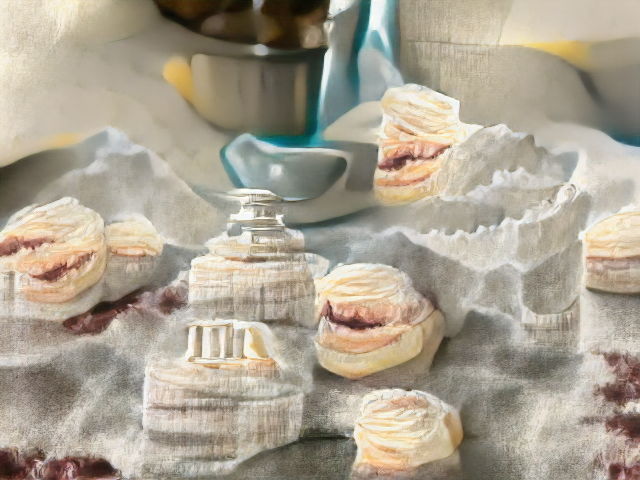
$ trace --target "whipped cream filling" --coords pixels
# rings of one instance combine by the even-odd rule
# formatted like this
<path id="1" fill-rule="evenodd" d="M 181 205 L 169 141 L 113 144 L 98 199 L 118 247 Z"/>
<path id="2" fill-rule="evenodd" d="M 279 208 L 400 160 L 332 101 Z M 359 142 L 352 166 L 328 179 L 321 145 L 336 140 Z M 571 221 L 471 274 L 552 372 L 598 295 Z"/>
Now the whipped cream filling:
<path id="1" fill-rule="evenodd" d="M 135 216 L 122 221 L 112 223 L 106 227 L 106 241 L 110 252 L 117 255 L 130 256 L 156 256 L 161 254 L 163 249 L 163 241 L 159 234 L 151 222 L 144 217 L 140 216 Z"/>
<path id="2" fill-rule="evenodd" d="M 402 168 L 409 161 L 434 159 L 454 145 L 463 141 L 481 127 L 465 124 L 459 120 L 459 102 L 453 99 L 425 87 L 413 84 L 408 84 L 401 87 L 389 88 L 381 100 L 383 111 L 383 121 L 378 143 L 380 148 L 378 167 L 384 170 L 394 170 Z"/>
<path id="3" fill-rule="evenodd" d="M 354 434 L 359 450 L 359 459 L 390 468 L 404 469 L 417 467 L 418 465 L 446 457 L 452 454 L 462 440 L 462 431 L 459 416 L 456 410 L 433 395 L 420 391 L 407 391 L 396 389 L 373 391 L 363 398 Z"/>
<path id="4" fill-rule="evenodd" d="M 401 335 L 425 320 L 435 309 L 434 305 L 415 290 L 409 277 L 395 268 L 386 265 L 368 264 L 354 264 L 337 267 L 328 275 L 316 281 L 317 300 L 316 307 L 316 315 L 320 322 L 318 342 L 325 347 L 348 353 L 364 353 L 393 343 Z"/>
<path id="5" fill-rule="evenodd" d="M 96 234 L 104 234 L 104 224 L 101 217 L 95 212 L 85 207 L 81 206 L 77 200 L 66 197 L 60 200 L 45 205 L 28 207 L 16 213 L 0 233 L 0 250 L 4 256 L 17 253 L 21 248 L 36 248 L 45 243 L 61 243 L 90 237 Z"/>
<path id="6" fill-rule="evenodd" d="M 587 257 L 616 258 L 616 259 L 627 258 L 640 257 L 640 212 L 635 211 L 616 214 L 600 222 L 591 228 L 585 235 L 585 241 L 587 248 Z"/>

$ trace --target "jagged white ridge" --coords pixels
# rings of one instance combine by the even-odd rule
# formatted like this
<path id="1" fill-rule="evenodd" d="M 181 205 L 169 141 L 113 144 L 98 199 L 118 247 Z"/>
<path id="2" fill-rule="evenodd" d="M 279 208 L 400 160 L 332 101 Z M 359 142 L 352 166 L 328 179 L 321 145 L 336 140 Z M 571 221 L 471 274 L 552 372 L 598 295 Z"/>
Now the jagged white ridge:
<path id="1" fill-rule="evenodd" d="M 450 200 L 442 198 L 426 199 L 398 209 L 392 218 L 396 225 L 386 228 L 369 228 L 366 235 L 362 235 L 362 226 L 346 227 L 337 233 L 352 238 L 348 252 L 343 261 L 350 263 L 371 262 L 390 263 L 410 275 L 415 285 L 421 290 L 433 292 L 440 308 L 447 318 L 447 335 L 453 335 L 459 331 L 470 309 L 482 309 L 509 315 L 520 321 L 524 314 L 547 315 L 565 312 L 579 297 L 582 279 L 582 245 L 578 238 L 588 219 L 590 200 L 585 190 L 571 183 L 552 188 L 550 197 L 540 201 L 533 196 L 533 201 L 520 211 L 517 219 L 504 215 L 504 207 L 497 202 L 494 213 L 488 213 L 479 203 L 465 202 L 459 197 Z M 479 215 L 477 224 L 466 210 Z M 447 228 L 444 220 L 459 228 Z M 447 276 L 447 282 L 442 281 L 443 271 Z"/>

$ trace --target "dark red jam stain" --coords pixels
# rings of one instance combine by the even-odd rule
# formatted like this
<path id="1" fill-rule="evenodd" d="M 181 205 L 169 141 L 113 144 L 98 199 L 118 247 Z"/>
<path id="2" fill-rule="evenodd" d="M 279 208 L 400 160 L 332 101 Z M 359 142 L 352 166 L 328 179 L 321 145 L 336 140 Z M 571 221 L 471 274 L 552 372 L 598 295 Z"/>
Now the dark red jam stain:
<path id="1" fill-rule="evenodd" d="M 93 256 L 93 253 L 87 253 L 82 255 L 81 255 L 71 264 L 65 263 L 54 268 L 46 272 L 39 274 L 33 275 L 32 273 L 30 276 L 36 279 L 52 282 L 52 281 L 56 281 L 64 276 L 68 271 L 73 269 L 77 269 L 81 267 L 85 264 L 90 261 Z"/>
<path id="2" fill-rule="evenodd" d="M 636 464 L 628 467 L 623 464 L 619 463 L 611 463 L 608 468 L 608 476 L 609 480 L 640 480 L 640 464 Z"/>
<path id="3" fill-rule="evenodd" d="M 43 452 L 37 451 L 26 456 L 22 454 L 15 448 L 10 448 L 6 449 L 0 449 L 0 479 L 21 480 L 31 478 L 39 478 L 41 471 L 41 466 L 45 456 Z"/>
<path id="4" fill-rule="evenodd" d="M 102 302 L 98 304 L 88 312 L 69 318 L 63 322 L 64 327 L 77 334 L 97 334 L 103 332 L 110 324 L 117 315 L 136 305 L 138 303 L 140 292 L 136 291 L 114 302 Z"/>
<path id="5" fill-rule="evenodd" d="M 640 414 L 634 413 L 626 413 L 622 414 L 618 414 L 608 417 L 605 422 L 607 430 L 622 434 L 631 439 L 640 439 Z"/>
<path id="6" fill-rule="evenodd" d="M 51 460 L 46 463 L 43 468 L 40 480 L 65 480 L 88 479 L 98 478 L 102 479 L 109 478 L 118 478 L 119 474 L 117 470 L 106 460 L 101 458 L 81 457 L 68 457 L 58 460 Z"/>
<path id="7" fill-rule="evenodd" d="M 603 356 L 608 365 L 612 367 L 616 376 L 620 379 L 634 381 L 640 384 L 640 359 L 627 354 L 624 354 L 612 352 L 613 353 L 604 353 Z"/>
<path id="8" fill-rule="evenodd" d="M 328 300 L 321 310 L 322 316 L 327 318 L 330 322 L 348 327 L 355 330 L 364 330 L 378 327 L 383 324 L 378 323 L 373 323 L 364 319 L 356 317 L 348 318 L 334 313 L 331 305 Z"/>
<path id="9" fill-rule="evenodd" d="M 613 368 L 613 372 L 617 377 L 616 381 L 597 388 L 597 393 L 601 394 L 608 401 L 619 405 L 623 405 L 630 401 L 640 399 L 640 361 L 639 359 L 626 354 L 612 352 L 610 353 L 604 353 L 603 356 L 608 365 Z"/>
<path id="10" fill-rule="evenodd" d="M 608 383 L 602 387 L 598 387 L 597 392 L 603 396 L 606 401 L 614 403 L 621 406 L 627 403 L 627 402 L 640 399 L 640 384 L 624 381 L 617 381 L 613 383 Z"/>
<path id="11" fill-rule="evenodd" d="M 188 289 L 181 289 L 174 286 L 170 286 L 163 289 L 159 297 L 158 307 L 163 314 L 168 314 L 187 305 L 188 295 Z"/>
<path id="12" fill-rule="evenodd" d="M 28 248 L 33 250 L 45 243 L 52 243 L 51 239 L 43 238 L 29 240 L 25 240 L 21 238 L 10 237 L 0 243 L 0 256 L 7 256 L 12 255 L 16 253 L 22 249 Z"/>
<path id="13" fill-rule="evenodd" d="M 21 479 L 25 478 L 27 474 L 26 465 L 24 459 L 14 447 L 9 449 L 4 449 L 0 450 L 0 478 L 5 479 Z"/>

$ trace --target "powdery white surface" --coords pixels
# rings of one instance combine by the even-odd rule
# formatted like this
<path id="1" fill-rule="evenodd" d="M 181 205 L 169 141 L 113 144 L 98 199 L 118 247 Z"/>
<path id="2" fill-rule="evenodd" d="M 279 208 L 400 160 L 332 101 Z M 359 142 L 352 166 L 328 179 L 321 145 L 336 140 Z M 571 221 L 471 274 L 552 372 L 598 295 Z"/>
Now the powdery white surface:
<path id="1" fill-rule="evenodd" d="M 198 245 L 222 231 L 229 213 L 238 210 L 235 201 L 204 201 L 187 185 L 221 191 L 231 187 L 215 155 L 228 139 L 205 123 L 161 77 L 162 66 L 172 53 L 196 53 L 202 40 L 150 12 L 144 23 L 127 26 L 118 21 L 96 38 L 89 27 L 52 13 L 53 1 L 2 2 L 0 9 L 0 156 L 6 164 L 15 150 L 26 149 L 43 136 L 68 132 L 83 132 L 114 125 L 154 154 L 110 130 L 94 146 L 41 158 L 39 179 L 30 171 L 3 173 L 0 206 L 2 219 L 33 200 L 49 201 L 64 191 L 107 218 L 121 214 L 123 209 L 147 215 L 166 239 L 181 245 Z M 551 348 L 528 346 L 518 342 L 518 325 L 503 314 L 513 299 L 503 289 L 522 274 L 505 261 L 493 290 L 478 287 L 487 280 L 473 268 L 422 248 L 419 241 L 433 228 L 444 229 L 443 217 L 464 232 L 481 229 L 471 218 L 477 214 L 487 231 L 510 203 L 498 200 L 497 192 L 513 193 L 527 175 L 513 172 L 513 178 L 500 172 L 489 179 L 497 188 L 484 195 L 476 189 L 468 190 L 468 216 L 448 216 L 446 198 L 435 216 L 424 216 L 420 233 L 413 228 L 417 210 L 408 209 L 399 229 L 384 232 L 381 226 L 362 229 L 362 223 L 306 230 L 316 251 L 330 244 L 334 261 L 375 257 L 376 261 L 400 262 L 401 257 L 424 259 L 420 264 L 406 265 L 409 273 L 428 287 L 436 281 L 442 285 L 442 301 L 459 302 L 463 292 L 476 291 L 489 303 L 499 296 L 507 301 L 505 308 L 490 303 L 491 316 L 464 313 L 475 305 L 449 304 L 449 318 L 456 319 L 461 333 L 441 349 L 430 376 L 416 381 L 416 365 L 406 365 L 409 377 L 389 371 L 375 386 L 338 379 L 315 365 L 315 354 L 305 330 L 300 341 L 310 379 L 327 384 L 327 401 L 342 399 L 335 392 L 344 391 L 356 409 L 362 394 L 370 387 L 414 387 L 431 392 L 460 409 L 466 438 L 460 449 L 467 479 L 589 478 L 595 436 L 586 435 L 580 422 L 589 394 L 580 384 L 580 357 Z M 27 368 L 23 363 L 0 369 L 0 383 L 14 387 L 4 397 L 0 422 L 0 444 L 43 448 L 57 455 L 92 453 L 105 456 L 125 472 L 136 462 L 142 403 L 142 374 L 147 353 L 141 338 L 153 345 L 182 320 L 134 312 L 120 316 L 104 334 L 75 342 L 72 350 L 61 349 L 55 359 Z M 636 182 L 640 173 L 640 149 L 622 146 L 600 132 L 576 125 L 543 124 L 535 129 L 538 145 L 565 146 L 583 153 L 571 181 L 581 184 L 591 199 L 590 222 L 637 200 Z M 294 477 L 345 478 L 354 446 L 338 442 L 309 449 L 304 443 L 266 453 L 240 467 L 234 478 L 281 477 L 284 470 Z M 309 411 L 313 421 L 343 428 L 350 416 L 332 417 L 321 403 Z M 529 191 L 528 201 L 552 198 L 557 182 L 542 182 Z M 546 272 L 558 271 L 557 256 L 545 259 Z M 144 30 L 148 24 L 156 27 L 126 40 L 103 44 Z M 84 29 L 84 35 L 65 35 L 71 25 Z M 52 172 L 43 166 L 53 158 L 60 169 Z M 386 215 L 390 219 L 398 212 L 388 210 Z M 568 247 L 575 258 L 575 242 Z M 478 254 L 477 262 L 489 260 Z"/>
<path id="2" fill-rule="evenodd" d="M 388 263 L 403 268 L 421 290 L 434 292 L 456 337 L 442 347 L 427 377 L 419 359 L 356 382 L 336 377 L 317 366 L 313 344 L 314 330 L 286 327 L 275 330 L 285 363 L 296 366 L 308 395 L 302 429 L 309 434 L 348 434 L 361 396 L 372 388 L 409 387 L 430 391 L 460 410 L 466 437 L 460 451 L 467 478 L 563 478 L 587 478 L 594 450 L 580 420 L 591 399 L 582 386 L 578 371 L 582 357 L 553 346 L 534 346 L 523 340 L 521 328 L 515 321 L 521 293 L 528 291 L 530 306 L 558 287 L 538 289 L 539 279 L 555 279 L 558 272 L 572 271 L 580 260 L 579 223 L 557 214 L 573 215 L 572 187 L 562 186 L 568 171 L 553 168 L 553 157 L 544 157 L 549 175 L 538 175 L 516 165 L 492 173 L 486 185 L 461 186 L 466 196 L 430 200 L 397 209 L 378 209 L 344 221 L 304 229 L 308 247 L 328 256 L 333 262 L 366 260 Z M 155 312 L 122 314 L 102 335 L 77 339 L 41 361 L 3 365 L 0 375 L 15 388 L 3 403 L 0 443 L 22 446 L 39 446 L 56 455 L 91 453 L 108 457 L 125 472 L 131 472 L 138 460 L 144 363 L 152 352 L 178 358 L 185 344 L 177 333 L 186 321 L 182 313 L 167 318 Z M 47 202 L 64 194 L 73 196 L 108 220 L 129 212 L 144 214 L 172 244 L 194 247 L 224 230 L 229 213 L 238 211 L 237 201 L 220 196 L 213 204 L 202 199 L 159 157 L 111 128 L 74 147 L 19 162 L 0 180 L 18 206 L 2 203 L 2 218 L 33 200 Z M 523 262 L 513 265 L 488 246 L 467 257 L 453 248 L 461 239 L 479 246 L 492 238 L 519 238 L 518 229 L 545 214 L 557 219 L 548 231 L 557 233 L 559 223 L 566 228 L 566 237 L 558 236 L 558 248 L 539 258 L 529 245 L 522 250 Z M 286 463 L 309 454 L 301 444 L 261 455 L 239 467 L 238 478 L 247 478 L 277 457 Z M 51 182 L 30 182 L 34 162 L 60 167 L 59 178 L 51 173 Z M 514 137 L 514 143 L 502 146 L 535 153 L 537 148 L 527 137 Z M 188 258 L 175 262 L 164 274 L 169 279 L 189 265 Z M 342 478 L 345 466 L 335 458 L 328 460 L 341 467 L 325 478 Z M 295 468 L 272 465 L 273 478 Z M 632 163 L 636 150 L 624 147 L 626 162 Z M 634 184 L 625 186 L 624 198 L 635 196 Z M 353 455 L 353 448 L 341 443 L 341 454 Z M 572 292 L 575 279 L 559 292 Z M 535 222 L 530 225 L 540 234 L 546 231 Z M 328 461 L 320 454 L 308 462 Z M 491 314 L 483 316 L 472 311 L 479 309 Z M 567 157 L 555 158 L 563 165 Z M 614 207 L 621 199 L 606 204 Z"/>

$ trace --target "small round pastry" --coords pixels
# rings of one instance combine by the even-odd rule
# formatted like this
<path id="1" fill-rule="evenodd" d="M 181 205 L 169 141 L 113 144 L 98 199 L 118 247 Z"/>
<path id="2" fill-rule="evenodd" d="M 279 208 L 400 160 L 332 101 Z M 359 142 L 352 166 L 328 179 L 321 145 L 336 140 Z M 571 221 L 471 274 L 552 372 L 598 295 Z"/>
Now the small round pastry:
<path id="1" fill-rule="evenodd" d="M 591 289 L 617 293 L 640 293 L 640 212 L 635 211 L 616 214 L 600 222 L 587 231 L 584 242 L 586 249 L 586 286 Z"/>
<path id="2" fill-rule="evenodd" d="M 332 372 L 347 378 L 360 378 L 401 364 L 420 354 L 426 342 L 441 342 L 445 323 L 440 312 L 436 310 L 432 303 L 415 290 L 409 277 L 393 267 L 376 264 L 351 264 L 337 267 L 328 275 L 315 281 L 317 294 L 316 303 L 316 319 L 320 320 L 316 341 L 316 349 L 320 365 Z"/>
<path id="3" fill-rule="evenodd" d="M 141 215 L 130 216 L 125 220 L 112 223 L 106 227 L 106 238 L 108 253 L 108 260 L 105 278 L 107 290 L 104 300 L 113 301 L 143 286 L 150 281 L 163 249 L 163 241 L 153 224 L 145 217 Z"/>
<path id="4" fill-rule="evenodd" d="M 354 436 L 358 449 L 356 464 L 368 464 L 380 470 L 394 471 L 414 469 L 423 464 L 446 458 L 453 454 L 463 439 L 463 431 L 459 415 L 456 410 L 433 395 L 420 391 L 408 391 L 396 389 L 372 391 L 363 398 L 354 431 Z"/>
<path id="5" fill-rule="evenodd" d="M 70 198 L 65 198 L 46 205 L 26 208 L 14 215 L 0 235 L 0 263 L 4 272 L 10 270 L 16 273 L 16 293 L 26 301 L 63 304 L 77 298 L 81 294 L 97 284 L 101 280 L 106 264 L 106 246 L 103 220 L 97 213 L 79 204 L 77 200 Z M 96 290 L 97 300 L 101 293 Z"/>
<path id="6" fill-rule="evenodd" d="M 478 130 L 478 126 L 464 124 L 459 119 L 459 102 L 427 88 L 412 83 L 403 86 L 388 89 L 381 101 L 383 112 L 383 122 L 379 139 L 378 165 L 374 175 L 375 194 L 382 203 L 390 205 L 408 203 L 440 193 L 446 185 L 446 179 L 438 176 L 452 147 L 464 141 L 473 133 Z"/>
<path id="7" fill-rule="evenodd" d="M 161 254 L 163 249 L 163 242 L 158 232 L 150 221 L 141 215 L 136 215 L 128 218 L 126 220 L 114 222 L 106 227 L 106 237 L 108 249 L 111 254 L 128 257 L 157 256 Z"/>

